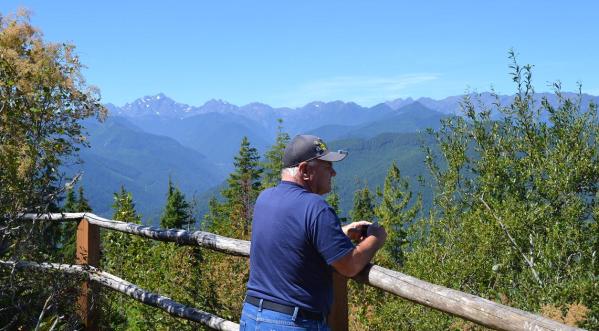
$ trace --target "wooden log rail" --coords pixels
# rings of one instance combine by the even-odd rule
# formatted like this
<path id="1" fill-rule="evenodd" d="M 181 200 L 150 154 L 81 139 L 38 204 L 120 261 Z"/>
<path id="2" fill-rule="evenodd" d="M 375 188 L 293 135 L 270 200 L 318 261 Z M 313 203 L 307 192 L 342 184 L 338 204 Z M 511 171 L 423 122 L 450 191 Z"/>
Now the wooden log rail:
<path id="1" fill-rule="evenodd" d="M 399 296 L 410 301 L 462 318 L 487 327 L 499 330 L 520 330 L 524 331 L 551 330 L 581 330 L 535 314 L 501 304 L 469 294 L 423 281 L 396 271 L 391 270 L 374 265 L 369 265 L 359 274 L 353 278 L 355 281 L 369 285 Z M 21 215 L 22 219 L 56 221 L 85 219 L 91 224 L 100 227 L 162 241 L 173 242 L 184 245 L 197 245 L 222 252 L 228 254 L 249 257 L 250 242 L 220 236 L 210 233 L 199 231 L 192 232 L 181 230 L 156 228 L 137 224 L 121 222 L 103 218 L 90 213 L 66 213 L 64 214 L 46 214 L 42 215 L 28 214 Z M 341 307 L 333 307 L 333 311 L 344 313 L 344 317 L 337 316 L 329 317 L 329 321 L 345 320 L 342 324 L 332 325 L 333 329 L 347 329 L 347 303 L 346 292 L 334 299 L 345 296 L 345 302 L 341 303 Z M 342 284 L 336 288 L 344 288 Z M 340 305 L 337 301 L 333 306 Z"/>
<path id="2" fill-rule="evenodd" d="M 23 219 L 32 220 L 77 221 L 81 219 L 86 219 L 88 223 L 103 228 L 140 236 L 166 242 L 174 242 L 181 245 L 199 246 L 222 252 L 230 255 L 243 256 L 249 257 L 250 242 L 221 236 L 207 232 L 197 231 L 193 232 L 177 229 L 165 229 L 137 224 L 116 221 L 100 217 L 90 213 L 66 213 L 62 214 L 45 214 L 41 215 L 29 214 L 22 215 Z"/>
<path id="3" fill-rule="evenodd" d="M 98 283 L 113 290 L 129 296 L 142 303 L 159 308 L 174 316 L 176 316 L 201 323 L 215 330 L 234 331 L 239 330 L 239 324 L 226 320 L 212 314 L 190 307 L 186 306 L 174 301 L 167 297 L 147 291 L 118 277 L 106 272 L 101 271 L 94 267 L 90 266 L 48 263 L 39 263 L 23 261 L 16 262 L 0 260 L 0 265 L 5 267 L 17 269 L 36 270 L 61 272 L 71 274 L 83 275 L 90 280 Z"/>

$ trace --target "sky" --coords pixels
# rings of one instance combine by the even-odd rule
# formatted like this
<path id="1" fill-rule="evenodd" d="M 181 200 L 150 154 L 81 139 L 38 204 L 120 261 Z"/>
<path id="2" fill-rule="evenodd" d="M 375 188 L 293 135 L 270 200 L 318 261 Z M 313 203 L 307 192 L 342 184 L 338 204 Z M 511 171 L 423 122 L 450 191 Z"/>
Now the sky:
<path id="1" fill-rule="evenodd" d="M 140 97 L 162 93 L 179 102 L 198 106 L 211 99 L 219 99 L 238 105 L 260 102 L 277 107 L 297 107 L 313 101 L 351 101 L 366 106 L 400 98 L 430 97 L 438 99 L 471 91 L 488 91 L 492 87 L 501 94 L 514 94 L 515 88 L 510 75 L 508 52 L 513 47 L 521 64 L 534 64 L 533 79 L 537 92 L 550 91 L 549 83 L 559 80 L 566 91 L 577 91 L 577 82 L 581 82 L 583 92 L 599 96 L 599 29 L 596 24 L 599 1 L 567 1 L 355 1 L 351 0 L 253 1 L 52 1 L 0 0 L 0 13 L 5 15 L 23 7 L 32 11 L 31 23 L 42 31 L 47 42 L 72 42 L 86 68 L 83 73 L 89 83 L 100 88 L 103 102 L 121 106 Z"/>

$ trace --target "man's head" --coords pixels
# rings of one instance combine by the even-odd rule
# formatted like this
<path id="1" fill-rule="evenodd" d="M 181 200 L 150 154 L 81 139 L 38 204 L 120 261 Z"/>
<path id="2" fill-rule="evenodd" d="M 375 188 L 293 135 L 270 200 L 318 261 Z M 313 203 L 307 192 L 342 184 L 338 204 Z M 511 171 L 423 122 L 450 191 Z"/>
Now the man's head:
<path id="1" fill-rule="evenodd" d="M 336 175 L 332 162 L 341 161 L 347 156 L 347 152 L 340 151 L 336 152 L 329 151 L 325 143 L 318 137 L 310 135 L 298 135 L 293 138 L 286 147 L 284 152 L 283 163 L 282 179 L 295 182 L 303 186 L 313 193 L 320 194 L 325 194 L 331 191 L 331 178 Z"/>

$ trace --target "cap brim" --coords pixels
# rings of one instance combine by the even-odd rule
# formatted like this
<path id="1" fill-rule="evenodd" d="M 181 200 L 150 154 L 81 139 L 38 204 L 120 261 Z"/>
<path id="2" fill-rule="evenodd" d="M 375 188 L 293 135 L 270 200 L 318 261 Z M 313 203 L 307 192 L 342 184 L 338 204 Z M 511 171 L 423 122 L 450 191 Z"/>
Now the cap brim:
<path id="1" fill-rule="evenodd" d="M 317 159 L 325 161 L 335 162 L 343 160 L 348 154 L 345 152 L 346 153 L 334 152 L 331 151 L 326 154 L 322 156 L 317 158 Z"/>

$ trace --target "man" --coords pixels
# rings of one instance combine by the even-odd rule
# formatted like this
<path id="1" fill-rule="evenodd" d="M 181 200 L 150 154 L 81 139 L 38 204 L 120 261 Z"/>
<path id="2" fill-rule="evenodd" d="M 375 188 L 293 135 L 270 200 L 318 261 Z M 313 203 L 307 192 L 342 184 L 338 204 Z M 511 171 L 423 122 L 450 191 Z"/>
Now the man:
<path id="1" fill-rule="evenodd" d="M 247 293 L 240 322 L 241 330 L 328 330 L 325 319 L 329 312 L 332 302 L 332 268 L 346 277 L 353 277 L 367 265 L 377 250 L 383 246 L 387 234 L 383 228 L 365 221 L 354 222 L 342 228 L 335 212 L 321 196 L 331 191 L 331 178 L 336 175 L 332 162 L 343 160 L 348 153 L 329 151 L 321 138 L 309 135 L 297 135 L 286 147 L 283 159 L 284 168 L 281 175 L 282 180 L 278 186 L 263 191 L 257 199 L 254 211 L 250 257 L 250 275 L 247 287 Z M 359 241 L 355 247 L 352 240 Z"/>

